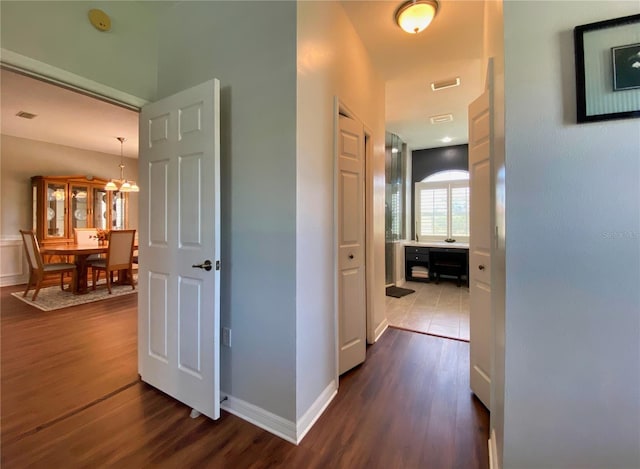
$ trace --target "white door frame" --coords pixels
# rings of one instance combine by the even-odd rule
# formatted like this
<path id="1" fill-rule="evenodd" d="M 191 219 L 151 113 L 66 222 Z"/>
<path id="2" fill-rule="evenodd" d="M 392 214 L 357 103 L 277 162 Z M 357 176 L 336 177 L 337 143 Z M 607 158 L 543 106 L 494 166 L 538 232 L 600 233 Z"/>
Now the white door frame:
<path id="1" fill-rule="evenodd" d="M 365 139 L 364 171 L 365 179 L 365 267 L 366 329 L 367 343 L 371 344 L 375 342 L 375 335 L 373 315 L 374 293 L 374 271 L 372 267 L 374 262 L 373 235 L 373 160 L 373 133 L 367 125 L 363 123 Z M 334 326 L 335 348 L 335 382 L 339 384 L 339 321 L 338 276 L 338 187 L 337 183 L 338 173 L 338 142 L 339 118 L 341 114 L 356 120 L 363 122 L 339 97 L 334 96 L 334 182 L 333 186 L 334 234 L 333 238 L 334 254 Z"/>
<path id="2" fill-rule="evenodd" d="M 119 106 L 139 112 L 142 107 L 149 102 L 145 99 L 132 95 L 87 78 L 3 48 L 0 51 L 2 59 L 0 63 L 6 69 L 55 85 Z"/>

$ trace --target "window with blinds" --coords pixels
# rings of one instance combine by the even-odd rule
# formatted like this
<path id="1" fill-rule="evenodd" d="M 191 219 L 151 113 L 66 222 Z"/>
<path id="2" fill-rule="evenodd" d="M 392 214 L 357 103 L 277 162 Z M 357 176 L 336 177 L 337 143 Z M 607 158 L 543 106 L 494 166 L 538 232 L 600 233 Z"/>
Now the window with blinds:
<path id="1" fill-rule="evenodd" d="M 468 241 L 469 235 L 469 196 L 468 173 L 464 171 L 447 171 L 430 176 L 423 181 L 415 184 L 415 209 L 416 231 L 419 240 L 442 240 L 446 238 L 453 238 L 459 241 Z"/>

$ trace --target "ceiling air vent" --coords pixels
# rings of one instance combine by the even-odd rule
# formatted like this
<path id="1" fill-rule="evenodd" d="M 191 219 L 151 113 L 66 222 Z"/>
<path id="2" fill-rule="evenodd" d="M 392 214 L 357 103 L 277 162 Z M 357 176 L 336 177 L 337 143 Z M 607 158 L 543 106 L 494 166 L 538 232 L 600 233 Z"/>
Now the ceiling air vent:
<path id="1" fill-rule="evenodd" d="M 16 116 L 27 119 L 34 119 L 38 115 L 23 111 L 21 111 L 17 113 Z"/>
<path id="2" fill-rule="evenodd" d="M 461 82 L 459 77 L 454 77 L 456 78 L 452 78 L 431 83 L 431 90 L 436 91 L 448 88 L 459 86 Z"/>
<path id="3" fill-rule="evenodd" d="M 453 115 L 451 114 L 443 114 L 441 115 L 431 116 L 429 121 L 433 124 L 436 124 L 449 122 L 453 121 Z"/>

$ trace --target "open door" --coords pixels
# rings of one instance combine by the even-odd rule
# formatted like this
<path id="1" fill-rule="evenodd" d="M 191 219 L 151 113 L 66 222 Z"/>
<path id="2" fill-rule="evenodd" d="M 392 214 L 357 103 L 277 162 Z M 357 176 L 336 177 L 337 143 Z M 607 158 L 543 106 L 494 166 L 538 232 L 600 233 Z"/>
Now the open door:
<path id="1" fill-rule="evenodd" d="M 470 240 L 469 263 L 470 313 L 470 384 L 472 390 L 488 409 L 490 409 L 491 395 L 491 348 L 493 343 L 492 330 L 491 277 L 492 224 L 491 211 L 491 165 L 493 112 L 492 105 L 492 67 L 490 62 L 487 75 L 487 84 L 485 92 L 469 106 L 469 167 L 470 189 Z"/>
<path id="2" fill-rule="evenodd" d="M 339 375 L 364 362 L 366 355 L 366 296 L 365 247 L 365 214 L 364 161 L 365 149 L 364 128 L 362 123 L 343 115 L 339 115 L 337 142 L 337 160 L 338 262 L 338 329 L 339 351 Z"/>
<path id="3" fill-rule="evenodd" d="M 219 320 L 220 185 L 219 178 L 219 81 L 212 80 L 145 106 L 140 114 L 140 155 L 139 167 L 140 187 L 138 365 L 142 380 L 213 419 L 219 418 L 220 383 L 219 372 Z"/>

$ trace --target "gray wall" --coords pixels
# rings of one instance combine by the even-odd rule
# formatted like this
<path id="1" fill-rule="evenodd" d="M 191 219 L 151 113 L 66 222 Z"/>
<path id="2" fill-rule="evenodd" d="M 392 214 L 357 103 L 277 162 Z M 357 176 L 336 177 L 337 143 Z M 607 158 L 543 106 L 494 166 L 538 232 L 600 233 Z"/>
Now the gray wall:
<path id="1" fill-rule="evenodd" d="M 296 2 L 178 2 L 160 20 L 158 95 L 163 97 L 215 77 L 221 81 L 221 182 L 222 220 L 221 324 L 232 328 L 232 348 L 221 348 L 221 390 L 291 421 L 296 420 L 296 303 L 295 239 L 296 227 Z"/>
<path id="2" fill-rule="evenodd" d="M 96 152 L 4 135 L 0 139 L 0 193 L 1 197 L 0 236 L 19 236 L 19 229 L 30 229 L 32 224 L 31 214 L 32 210 L 31 177 L 37 175 L 84 175 L 108 179 L 119 176 L 120 157 Z M 129 222 L 130 228 L 138 229 L 138 195 L 132 192 L 129 196 Z M 126 178 L 138 180 L 137 160 L 125 157 Z"/>
<path id="3" fill-rule="evenodd" d="M 640 121 L 636 119 L 576 125 L 573 30 L 576 25 L 640 13 L 638 2 L 616 1 L 563 2 L 511 1 L 504 3 L 505 49 L 506 163 L 507 236 L 506 253 L 507 284 L 506 299 L 504 422 L 504 468 L 640 468 Z"/>

